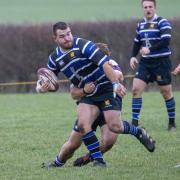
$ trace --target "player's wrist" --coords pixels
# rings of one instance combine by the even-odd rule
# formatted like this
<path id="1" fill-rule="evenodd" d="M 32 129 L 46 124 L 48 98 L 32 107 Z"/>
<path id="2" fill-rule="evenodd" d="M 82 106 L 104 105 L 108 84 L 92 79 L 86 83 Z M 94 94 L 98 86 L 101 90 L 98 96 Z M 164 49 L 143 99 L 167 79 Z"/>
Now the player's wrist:
<path id="1" fill-rule="evenodd" d="M 89 93 L 87 92 L 86 92 L 85 88 L 82 88 L 84 95 L 87 95 Z"/>
<path id="2" fill-rule="evenodd" d="M 112 85 L 115 85 L 119 83 L 119 80 L 114 80 L 116 81 L 112 81 Z"/>
<path id="3" fill-rule="evenodd" d="M 113 96 L 115 99 L 117 91 L 119 83 L 119 81 L 112 81 L 113 89 Z"/>

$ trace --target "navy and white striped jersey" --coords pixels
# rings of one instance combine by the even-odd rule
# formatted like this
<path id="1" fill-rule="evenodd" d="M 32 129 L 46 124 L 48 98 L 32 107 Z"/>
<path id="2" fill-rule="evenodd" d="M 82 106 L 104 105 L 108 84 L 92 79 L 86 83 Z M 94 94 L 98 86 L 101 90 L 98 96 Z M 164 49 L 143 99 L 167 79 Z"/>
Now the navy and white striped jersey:
<path id="1" fill-rule="evenodd" d="M 101 86 L 105 84 L 111 83 L 105 74 L 102 67 L 105 62 L 109 61 L 109 56 L 108 56 L 104 54 L 96 47 L 95 43 L 92 42 L 81 38 L 74 37 L 74 40 L 72 48 L 68 51 L 64 53 L 61 50 L 59 46 L 55 50 L 49 57 L 47 67 L 57 75 L 61 71 L 76 87 L 83 88 L 86 83 L 91 82 L 95 82 L 96 84 L 96 89 L 92 95 L 96 93 L 100 87 Z"/>
<path id="2" fill-rule="evenodd" d="M 136 36 L 134 40 L 134 43 L 139 47 L 138 49 L 139 51 L 140 47 L 147 47 L 150 49 L 150 53 L 148 55 L 144 55 L 143 58 L 152 58 L 168 56 L 172 53 L 171 52 L 168 46 L 171 38 L 171 26 L 167 19 L 165 19 L 156 15 L 155 16 L 152 21 L 148 22 L 145 18 L 140 22 L 138 24 L 136 31 Z"/>

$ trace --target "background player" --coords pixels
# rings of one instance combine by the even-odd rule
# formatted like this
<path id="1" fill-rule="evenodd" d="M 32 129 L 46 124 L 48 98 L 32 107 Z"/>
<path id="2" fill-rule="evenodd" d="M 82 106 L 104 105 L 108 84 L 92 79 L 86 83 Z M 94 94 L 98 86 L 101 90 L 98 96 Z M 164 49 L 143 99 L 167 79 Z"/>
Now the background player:
<path id="1" fill-rule="evenodd" d="M 132 54 L 130 61 L 130 68 L 135 69 L 138 62 L 139 64 L 135 78 L 134 77 L 132 91 L 133 96 L 132 103 L 132 124 L 138 126 L 139 115 L 142 105 L 142 94 L 148 83 L 156 81 L 159 86 L 160 92 L 164 98 L 168 114 L 169 120 L 168 126 L 168 130 L 175 130 L 176 127 L 175 122 L 175 102 L 172 91 L 171 80 L 171 63 L 170 56 L 171 52 L 169 48 L 171 37 L 171 26 L 169 22 L 164 18 L 160 17 L 156 14 L 156 0 L 142 0 L 141 5 L 142 3 L 142 7 L 144 14 L 144 19 L 139 22 L 137 27 Z M 135 58 L 139 51 L 141 58 L 140 62 Z"/>

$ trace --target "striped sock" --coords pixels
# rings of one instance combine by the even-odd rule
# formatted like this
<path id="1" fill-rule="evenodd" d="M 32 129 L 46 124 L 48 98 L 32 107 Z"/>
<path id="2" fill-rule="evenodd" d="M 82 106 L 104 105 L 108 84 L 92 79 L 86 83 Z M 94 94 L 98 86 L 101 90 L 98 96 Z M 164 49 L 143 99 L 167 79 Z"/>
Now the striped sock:
<path id="1" fill-rule="evenodd" d="M 136 136 L 134 137 L 139 137 L 140 133 L 141 135 L 141 130 L 137 127 L 133 125 L 126 121 L 123 121 L 124 130 L 123 134 L 130 134 Z"/>
<path id="2" fill-rule="evenodd" d="M 174 125 L 175 123 L 175 114 L 176 116 L 175 109 L 175 101 L 173 97 L 170 99 L 165 101 L 166 106 L 168 114 L 169 120 L 169 124 Z"/>
<path id="3" fill-rule="evenodd" d="M 99 148 L 100 146 L 100 144 L 94 132 L 92 131 L 90 131 L 90 132 L 84 135 L 82 139 L 85 145 L 89 151 L 92 158 L 93 159 L 102 159 L 102 154 Z"/>
<path id="4" fill-rule="evenodd" d="M 54 161 L 55 165 L 58 167 L 60 167 L 64 165 L 64 162 L 63 164 L 58 156 L 57 156 Z"/>
<path id="5" fill-rule="evenodd" d="M 138 126 L 138 122 L 140 113 L 142 106 L 142 98 L 133 98 L 132 101 L 132 124 L 136 126 Z"/>

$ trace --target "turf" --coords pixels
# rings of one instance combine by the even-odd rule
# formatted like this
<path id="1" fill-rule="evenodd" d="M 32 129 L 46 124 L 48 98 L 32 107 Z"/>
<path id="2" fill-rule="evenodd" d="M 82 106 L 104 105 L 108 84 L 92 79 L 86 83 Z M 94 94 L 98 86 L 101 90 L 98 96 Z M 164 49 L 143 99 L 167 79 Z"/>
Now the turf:
<path id="1" fill-rule="evenodd" d="M 67 0 L 69 1 L 63 0 L 30 0 L 32 1 L 26 0 L 0 0 L 0 23 L 15 23 L 13 24 L 22 23 L 38 23 L 53 22 L 61 20 L 62 21 L 88 21 L 111 20 L 120 20 L 134 18 L 138 18 L 142 17 L 142 12 L 140 2 L 140 0 L 96 0 Z M 168 18 L 175 17 L 180 17 L 179 4 L 179 0 L 173 0 L 173 2 L 168 0 L 158 0 L 157 9 L 159 14 Z"/>
<path id="2" fill-rule="evenodd" d="M 30 179 L 37 180 L 42 179 L 46 180 L 57 179 L 80 180 L 93 179 L 103 180 L 115 179 L 144 179 L 152 180 L 159 179 L 169 179 L 178 180 L 180 176 L 180 168 L 173 168 L 180 160 L 179 154 L 180 150 L 180 110 L 180 92 L 175 92 L 176 103 L 177 107 L 177 126 L 178 128 L 176 132 L 167 132 L 167 115 L 163 100 L 158 92 L 150 92 L 144 94 L 144 100 L 141 120 L 141 124 L 146 127 L 148 131 L 156 140 L 156 151 L 152 153 L 147 152 L 145 148 L 134 138 L 125 135 L 121 135 L 112 150 L 107 153 L 104 157 L 107 163 L 107 168 L 95 168 L 90 164 L 82 168 L 76 168 L 72 166 L 73 161 L 86 151 L 83 145 L 75 154 L 62 168 L 49 170 L 41 169 L 41 162 L 48 161 L 54 159 L 60 147 L 67 139 L 72 128 L 76 115 L 75 104 L 68 94 L 64 93 L 40 94 L 0 94 L 0 145 L 0 179 L 6 180 L 7 179 Z M 129 94 L 124 98 L 123 113 L 123 117 L 129 119 L 131 111 L 131 95 Z"/>

